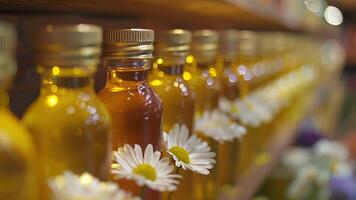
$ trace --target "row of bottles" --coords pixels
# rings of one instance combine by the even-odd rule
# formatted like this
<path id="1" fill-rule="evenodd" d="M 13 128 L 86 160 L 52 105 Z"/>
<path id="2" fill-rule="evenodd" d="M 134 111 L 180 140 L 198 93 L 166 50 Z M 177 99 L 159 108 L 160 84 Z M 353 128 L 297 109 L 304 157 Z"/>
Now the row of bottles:
<path id="1" fill-rule="evenodd" d="M 103 32 L 100 26 L 86 24 L 70 25 L 49 25 L 38 27 L 33 39 L 37 69 L 42 78 L 40 95 L 24 114 L 21 125 L 11 114 L 7 107 L 8 101 L 6 91 L 15 70 L 14 54 L 16 33 L 12 26 L 1 22 L 0 27 L 1 50 L 0 77 L 0 193 L 0 199 L 49 199 L 51 195 L 47 185 L 47 180 L 68 170 L 78 174 L 87 172 L 102 180 L 110 180 L 111 151 L 126 144 L 146 146 L 152 143 L 154 150 L 162 151 L 162 132 L 168 132 L 177 125 L 185 125 L 191 134 L 195 134 L 207 141 L 217 155 L 217 164 L 208 176 L 197 175 L 186 171 L 179 172 L 184 178 L 172 199 L 215 199 L 223 186 L 234 184 L 237 177 L 242 177 L 255 161 L 255 157 L 264 150 L 265 146 L 271 138 L 270 132 L 278 123 L 279 113 L 274 114 L 274 119 L 265 119 L 266 115 L 259 112 L 258 121 L 248 121 L 241 107 L 231 106 L 237 100 L 236 106 L 242 99 L 245 106 L 252 110 L 257 109 L 257 101 L 252 101 L 251 94 L 255 97 L 263 94 L 259 89 L 286 75 L 296 71 L 307 62 L 320 62 L 302 50 L 304 44 L 314 50 L 319 45 L 302 37 L 277 33 L 257 33 L 249 31 L 230 30 L 219 32 L 208 30 L 189 31 L 179 29 L 158 32 L 155 37 L 153 31 L 148 29 L 108 29 Z M 97 95 L 93 88 L 94 76 L 101 61 L 107 72 L 107 81 L 105 87 Z M 123 188 L 137 195 L 140 191 L 133 181 L 121 180 L 117 183 Z M 152 190 L 146 190 L 144 199 L 162 199 L 162 194 Z M 244 131 L 242 125 L 247 128 L 247 134 L 241 139 Z M 163 199 L 170 198 L 169 194 L 163 194 Z"/>

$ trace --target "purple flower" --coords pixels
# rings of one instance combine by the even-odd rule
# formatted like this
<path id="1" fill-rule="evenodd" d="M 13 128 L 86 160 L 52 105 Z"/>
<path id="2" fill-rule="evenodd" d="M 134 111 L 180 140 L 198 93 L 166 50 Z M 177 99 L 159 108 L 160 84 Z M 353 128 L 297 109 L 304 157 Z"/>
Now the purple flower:
<path id="1" fill-rule="evenodd" d="M 308 148 L 313 146 L 317 141 L 323 138 L 322 134 L 316 130 L 314 129 L 303 129 L 305 130 L 301 130 L 298 135 L 296 140 L 296 144 L 299 146 L 308 147 Z"/>
<path id="2" fill-rule="evenodd" d="M 323 138 L 323 134 L 319 131 L 315 123 L 315 119 L 314 121 L 313 118 L 307 118 L 303 120 L 299 126 L 298 130 L 298 134 L 296 140 L 296 145 L 299 146 L 310 148 L 311 147 L 319 140 Z"/>
<path id="3" fill-rule="evenodd" d="M 329 187 L 331 194 L 331 199 L 334 200 L 356 200 L 356 179 L 352 176 L 350 177 L 332 177 L 329 182 Z"/>

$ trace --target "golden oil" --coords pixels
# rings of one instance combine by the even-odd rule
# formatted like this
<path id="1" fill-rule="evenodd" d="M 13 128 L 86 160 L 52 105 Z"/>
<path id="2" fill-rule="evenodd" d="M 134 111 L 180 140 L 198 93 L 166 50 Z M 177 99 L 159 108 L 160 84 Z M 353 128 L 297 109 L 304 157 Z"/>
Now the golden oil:
<path id="1" fill-rule="evenodd" d="M 188 81 L 190 86 L 192 87 L 196 96 L 195 111 L 195 120 L 202 116 L 205 111 L 212 111 L 218 107 L 218 103 L 220 92 L 220 85 L 217 76 L 217 70 L 216 61 L 218 46 L 218 36 L 217 32 L 209 30 L 199 30 L 194 32 L 193 31 L 192 52 L 192 57 L 189 57 L 192 65 L 189 72 L 191 77 Z M 206 176 L 195 174 L 193 174 L 193 193 L 194 199 L 200 200 L 203 199 L 215 199 L 217 195 L 217 170 L 215 168 L 210 171 L 210 174 Z M 212 139 L 205 137 L 203 133 L 198 132 L 197 135 L 207 141 L 214 151 L 217 152 L 217 142 Z"/>
<path id="2" fill-rule="evenodd" d="M 172 129 L 175 124 L 186 125 L 191 134 L 193 130 L 194 108 L 195 100 L 193 92 L 189 85 L 183 78 L 184 67 L 186 66 L 186 58 L 190 50 L 191 34 L 189 31 L 178 29 L 163 31 L 156 34 L 156 40 L 155 45 L 156 57 L 153 66 L 154 66 L 149 76 L 150 85 L 159 95 L 163 104 L 163 130 L 168 133 Z M 183 171 L 181 168 L 180 173 L 183 177 L 177 191 L 174 192 L 171 198 L 176 200 L 185 199 L 194 199 L 188 194 L 192 194 L 192 172 L 188 171 Z M 169 194 L 164 194 L 164 199 L 167 199 Z"/>
<path id="3" fill-rule="evenodd" d="M 14 52 L 16 40 L 16 33 L 14 27 L 4 22 L 0 22 L 0 55 L 1 59 L 0 68 L 0 199 L 7 200 L 24 200 L 22 199 L 34 200 L 38 200 L 38 190 L 35 149 L 29 134 L 25 128 L 20 124 L 16 118 L 10 111 L 8 107 L 9 99 L 6 92 L 12 76 L 15 74 L 16 66 L 14 59 Z"/>
<path id="4" fill-rule="evenodd" d="M 93 75 L 96 71 L 100 56 L 102 39 L 102 31 L 99 26 L 81 24 L 77 25 L 58 26 L 48 25 L 39 29 L 35 37 L 35 46 L 38 70 L 42 77 L 42 83 L 40 95 L 36 101 L 30 106 L 23 117 L 23 121 L 30 131 L 34 139 L 39 160 L 39 167 L 42 179 L 42 193 L 46 193 L 47 179 L 68 170 L 72 171 L 77 174 L 88 172 L 101 179 L 105 180 L 109 178 L 109 169 L 111 162 L 111 148 L 110 117 L 104 106 L 95 93 L 93 86 Z"/>
<path id="5" fill-rule="evenodd" d="M 148 144 L 152 144 L 155 150 L 161 150 L 161 135 L 162 107 L 161 100 L 154 90 L 150 87 L 147 78 L 148 73 L 151 63 L 153 48 L 154 34 L 152 30 L 146 29 L 111 29 L 104 32 L 104 66 L 107 67 L 107 82 L 104 88 L 100 91 L 99 95 L 112 117 L 112 133 L 113 149 L 116 150 L 126 144 L 134 145 L 138 144 L 145 148 Z M 139 187 L 135 185 L 133 181 L 119 180 L 120 186 L 136 194 L 139 194 Z M 145 199 L 149 199 L 156 200 L 161 198 L 161 193 L 150 190 L 145 191 Z"/>

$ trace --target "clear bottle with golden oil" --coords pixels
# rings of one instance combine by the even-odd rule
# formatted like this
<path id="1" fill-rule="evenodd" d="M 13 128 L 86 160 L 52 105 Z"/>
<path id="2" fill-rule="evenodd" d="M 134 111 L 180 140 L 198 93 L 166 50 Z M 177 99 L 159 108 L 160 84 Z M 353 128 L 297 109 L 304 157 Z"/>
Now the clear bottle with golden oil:
<path id="1" fill-rule="evenodd" d="M 173 128 L 175 124 L 185 125 L 192 134 L 193 128 L 195 98 L 192 90 L 182 76 L 186 65 L 186 57 L 189 55 L 191 39 L 191 34 L 189 31 L 180 29 L 175 29 L 173 30 L 161 31 L 156 34 L 155 49 L 155 61 L 153 65 L 154 66 L 149 76 L 149 81 L 150 85 L 159 95 L 163 104 L 163 130 L 168 133 Z M 173 193 L 171 199 L 181 200 L 182 199 L 193 199 L 191 195 L 192 193 L 192 172 L 180 170 L 180 173 L 183 177 L 177 191 Z M 164 194 L 164 197 L 167 196 L 172 194 Z"/>
<path id="2" fill-rule="evenodd" d="M 6 92 L 12 77 L 16 70 L 15 58 L 14 54 L 16 39 L 16 33 L 14 27 L 4 22 L 0 22 L 0 104 L 0 199 L 5 200 L 24 200 L 22 199 L 34 200 L 38 200 L 38 189 L 36 163 L 37 159 L 36 158 L 35 149 L 30 135 L 24 127 L 20 124 L 16 118 L 10 111 L 8 107 L 8 103 L 9 99 Z"/>
<path id="3" fill-rule="evenodd" d="M 189 57 L 190 59 L 195 58 L 191 61 L 193 66 L 189 72 L 189 78 L 186 79 L 193 89 L 196 96 L 195 111 L 195 118 L 197 119 L 202 116 L 204 112 L 209 112 L 217 109 L 220 92 L 220 84 L 217 78 L 217 72 L 216 63 L 218 48 L 218 33 L 211 30 L 198 30 L 193 32 L 192 45 L 191 53 L 193 57 Z M 194 199 L 200 200 L 203 199 L 215 199 L 217 194 L 217 171 L 214 167 L 208 176 L 193 174 L 193 193 Z M 213 151 L 217 152 L 217 147 L 218 143 L 210 138 L 204 136 L 204 134 L 197 132 L 198 136 L 202 138 L 208 142 Z"/>
<path id="4" fill-rule="evenodd" d="M 107 67 L 107 82 L 104 88 L 100 91 L 99 95 L 112 117 L 112 133 L 113 149 L 116 150 L 126 144 L 134 145 L 138 144 L 145 148 L 148 144 L 152 144 L 155 150 L 161 150 L 161 142 L 162 105 L 161 100 L 157 94 L 149 85 L 147 78 L 148 72 L 151 66 L 151 62 L 153 50 L 154 32 L 148 29 L 111 29 L 104 32 L 104 66 Z M 139 189 L 133 181 L 119 180 L 120 186 L 136 194 L 140 193 Z M 145 193 L 145 199 L 159 200 L 162 194 L 148 189 Z"/>
<path id="5" fill-rule="evenodd" d="M 257 32 L 247 31 L 239 31 L 238 38 L 239 36 L 238 42 L 239 46 L 238 48 L 237 63 L 234 67 L 234 70 L 238 77 L 239 83 L 240 98 L 245 98 L 249 93 L 255 89 L 255 80 L 253 76 L 252 70 L 252 66 L 260 60 L 259 49 L 259 38 Z M 253 127 L 246 124 L 242 124 L 247 127 L 247 133 L 241 143 L 237 161 L 237 173 L 239 177 L 244 175 L 248 170 L 253 163 L 258 152 L 260 147 L 260 131 L 259 127 Z M 251 109 L 254 109 L 251 102 Z"/>
<path id="6" fill-rule="evenodd" d="M 272 84 L 274 80 L 275 80 L 282 75 L 283 70 L 285 63 L 283 58 L 284 58 L 288 51 L 288 49 L 286 45 L 287 39 L 285 34 L 280 32 L 264 32 L 260 34 L 261 40 L 260 38 L 261 44 L 261 62 L 260 69 L 255 69 L 253 74 L 259 74 L 258 79 L 258 87 L 262 87 L 266 85 Z M 269 140 L 273 135 L 277 126 L 280 125 L 278 118 L 279 113 L 273 113 L 274 116 L 272 121 L 264 125 L 264 129 L 270 131 L 266 131 L 265 134 L 266 136 L 264 141 L 262 141 L 264 146 L 268 145 Z"/>
<path id="7" fill-rule="evenodd" d="M 237 75 L 234 71 L 234 67 L 236 64 L 237 53 L 238 47 L 238 31 L 230 29 L 220 32 L 219 37 L 219 56 L 221 59 L 221 73 L 218 74 L 218 78 L 220 82 L 221 86 L 221 97 L 231 102 L 235 100 L 239 97 L 239 81 Z M 223 143 L 218 145 L 218 162 L 218 183 L 221 188 L 222 192 L 227 192 L 235 182 L 237 177 L 236 173 L 236 169 L 239 147 L 240 143 L 236 138 L 234 141 L 228 142 Z"/>
<path id="8" fill-rule="evenodd" d="M 34 46 L 37 63 L 37 68 L 42 77 L 42 82 L 40 96 L 29 108 L 23 117 L 23 121 L 30 131 L 34 139 L 40 166 L 39 168 L 42 176 L 42 193 L 46 193 L 46 188 L 47 179 L 68 170 L 72 171 L 77 174 L 88 172 L 103 180 L 108 179 L 111 160 L 111 147 L 110 118 L 107 111 L 95 93 L 93 86 L 93 77 L 100 59 L 102 39 L 102 29 L 94 25 L 79 24 L 77 25 L 49 25 L 38 28 L 34 36 Z"/>

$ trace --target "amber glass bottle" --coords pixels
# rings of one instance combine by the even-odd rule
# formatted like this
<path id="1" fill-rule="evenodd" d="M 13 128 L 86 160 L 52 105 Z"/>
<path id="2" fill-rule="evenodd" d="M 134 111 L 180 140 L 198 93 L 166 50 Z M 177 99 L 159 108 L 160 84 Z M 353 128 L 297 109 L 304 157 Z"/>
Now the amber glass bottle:
<path id="1" fill-rule="evenodd" d="M 238 31 L 230 29 L 220 32 L 219 38 L 220 48 L 219 56 L 221 59 L 220 63 L 222 66 L 221 72 L 218 77 L 221 85 L 221 97 L 231 102 L 235 100 L 239 97 L 239 83 L 237 75 L 234 71 L 236 67 L 236 62 L 238 46 Z M 234 185 L 236 178 L 236 167 L 240 142 L 237 139 L 231 142 L 226 142 L 218 145 L 218 182 L 222 190 L 230 189 L 228 185 Z"/>
<path id="2" fill-rule="evenodd" d="M 42 77 L 42 83 L 40 96 L 30 107 L 24 115 L 23 121 L 33 135 L 40 163 L 40 169 L 44 177 L 42 188 L 46 191 L 46 179 L 62 173 L 66 169 L 78 174 L 88 172 L 104 180 L 108 178 L 111 160 L 110 119 L 108 113 L 93 89 L 93 75 L 96 71 L 101 51 L 102 35 L 102 30 L 99 26 L 81 24 L 60 26 L 49 25 L 39 28 L 34 38 L 38 70 Z"/>
<path id="3" fill-rule="evenodd" d="M 237 64 L 234 70 L 238 76 L 239 82 L 239 86 L 240 96 L 243 100 L 249 93 L 255 89 L 256 84 L 256 80 L 252 72 L 252 66 L 259 61 L 259 38 L 257 33 L 250 31 L 240 31 L 238 35 L 239 38 L 238 43 L 239 44 L 238 51 Z M 248 169 L 253 163 L 258 152 L 260 147 L 260 132 L 259 127 L 252 127 L 247 124 L 242 124 L 247 127 L 247 133 L 244 138 L 239 151 L 238 158 L 237 170 L 238 176 L 242 176 Z M 251 102 L 251 108 L 253 105 Z"/>
<path id="4" fill-rule="evenodd" d="M 217 76 L 216 60 L 218 49 L 218 36 L 217 32 L 210 30 L 200 30 L 193 32 L 192 47 L 191 52 L 194 58 L 193 65 L 196 65 L 190 69 L 194 69 L 195 70 L 190 72 L 192 76 L 188 83 L 192 86 L 196 96 L 195 111 L 195 118 L 197 119 L 202 116 L 204 112 L 212 111 L 218 107 L 218 101 L 220 93 L 220 85 Z M 193 176 L 194 194 L 194 199 L 215 199 L 217 192 L 217 173 L 215 167 L 208 176 L 194 174 Z M 217 142 L 209 138 L 205 137 L 203 133 L 196 133 L 208 142 L 215 152 L 217 152 Z"/>
<path id="5" fill-rule="evenodd" d="M 16 70 L 16 65 L 14 59 L 14 54 L 16 35 L 15 28 L 5 22 L 0 22 L 0 94 L 0 199 L 7 200 L 24 200 L 22 199 L 34 200 L 38 199 L 38 186 L 36 178 L 37 173 L 35 163 L 36 163 L 35 152 L 33 144 L 29 134 L 10 111 L 8 107 L 8 101 L 9 99 L 6 93 L 10 81 Z"/>
<path id="6" fill-rule="evenodd" d="M 163 31 L 156 34 L 155 51 L 156 52 L 154 66 L 149 76 L 150 86 L 158 93 L 162 100 L 163 106 L 163 130 L 168 133 L 172 129 L 175 124 L 184 125 L 192 132 L 193 128 L 194 110 L 194 105 L 195 101 L 193 92 L 186 81 L 184 81 L 182 76 L 186 65 L 186 58 L 190 50 L 191 34 L 189 31 L 178 29 L 175 30 Z M 173 196 L 172 199 L 192 199 L 192 196 L 186 194 L 192 194 L 192 174 L 188 171 L 180 171 L 181 175 L 184 177 Z"/>
<path id="7" fill-rule="evenodd" d="M 104 88 L 100 91 L 99 95 L 112 116 L 113 140 L 113 147 L 115 150 L 125 144 L 133 145 L 138 144 L 145 148 L 147 144 L 152 144 L 155 150 L 161 150 L 161 135 L 162 107 L 161 100 L 154 90 L 150 87 L 147 78 L 148 71 L 151 65 L 150 61 L 152 59 L 154 35 L 154 31 L 147 29 L 111 29 L 104 32 L 104 66 L 107 67 L 107 82 Z M 139 193 L 139 189 L 132 181 L 120 181 L 119 185 L 137 194 Z M 156 200 L 160 199 L 160 193 L 149 190 L 145 192 L 145 199 L 149 199 Z"/>

